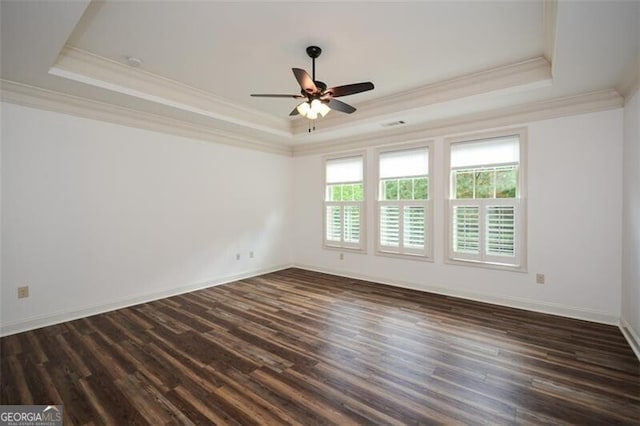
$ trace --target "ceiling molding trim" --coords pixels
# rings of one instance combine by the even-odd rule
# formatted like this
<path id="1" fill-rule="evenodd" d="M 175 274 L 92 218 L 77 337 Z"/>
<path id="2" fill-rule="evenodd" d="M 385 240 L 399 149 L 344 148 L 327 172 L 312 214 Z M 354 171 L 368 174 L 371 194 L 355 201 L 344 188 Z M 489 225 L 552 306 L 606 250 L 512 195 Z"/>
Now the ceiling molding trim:
<path id="1" fill-rule="evenodd" d="M 558 0 L 543 0 L 543 30 L 544 56 L 551 65 L 551 75 L 554 76 L 554 65 L 556 61 L 556 50 L 557 32 L 558 18 L 557 14 L 558 6 Z"/>
<path id="2" fill-rule="evenodd" d="M 624 71 L 619 83 L 616 86 L 616 90 L 626 99 L 630 99 L 635 92 L 640 88 L 640 54 L 637 58 L 625 67 L 625 71 Z"/>
<path id="3" fill-rule="evenodd" d="M 616 90 L 604 90 L 579 95 L 526 104 L 436 121 L 401 130 L 389 131 L 384 134 L 369 134 L 343 140 L 294 146 L 292 155 L 299 156 L 321 154 L 396 143 L 407 143 L 437 137 L 449 136 L 482 130 L 520 125 L 524 123 L 613 109 L 622 107 L 624 100 Z"/>
<path id="4" fill-rule="evenodd" d="M 411 90 L 374 99 L 358 104 L 357 116 L 338 114 L 331 115 L 322 120 L 323 128 L 329 130 L 336 127 L 353 125 L 355 117 L 358 121 L 376 118 L 390 114 L 397 115 L 398 111 L 403 111 L 426 107 L 450 101 L 498 92 L 502 93 L 529 88 L 550 85 L 552 81 L 550 64 L 543 56 L 470 74 L 440 82 L 430 84 Z M 307 132 L 308 124 L 306 120 L 299 118 L 292 122 L 293 134 L 295 135 Z"/>
<path id="5" fill-rule="evenodd" d="M 291 127 L 288 119 L 275 117 L 263 112 L 240 106 L 201 90 L 158 75 L 111 60 L 71 46 L 65 46 L 53 67 L 48 70 L 50 74 L 157 103 L 242 126 L 266 132 L 281 137 L 291 138 Z"/>
<path id="6" fill-rule="evenodd" d="M 189 138 L 256 150 L 279 155 L 292 156 L 291 146 L 274 144 L 251 138 L 242 137 L 237 134 L 179 120 L 172 118 L 78 97 L 6 80 L 0 79 L 0 100 L 4 102 L 107 122 L 137 128 Z"/>

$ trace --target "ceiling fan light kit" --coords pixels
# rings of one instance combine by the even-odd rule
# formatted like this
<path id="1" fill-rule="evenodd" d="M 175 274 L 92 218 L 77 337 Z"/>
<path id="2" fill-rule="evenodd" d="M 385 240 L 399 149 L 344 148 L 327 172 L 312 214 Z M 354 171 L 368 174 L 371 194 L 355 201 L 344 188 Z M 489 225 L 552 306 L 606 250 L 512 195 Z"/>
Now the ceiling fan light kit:
<path id="1" fill-rule="evenodd" d="M 324 103 L 318 99 L 314 99 L 310 102 L 306 101 L 299 104 L 296 108 L 297 112 L 302 116 L 311 120 L 314 120 L 318 118 L 318 115 L 325 117 L 331 110 L 326 103 Z"/>
<path id="2" fill-rule="evenodd" d="M 291 111 L 290 116 L 300 115 L 310 120 L 309 133 L 311 130 L 311 121 L 314 121 L 320 116 L 325 117 L 332 109 L 349 114 L 355 112 L 356 108 L 334 98 L 342 96 L 346 96 L 375 89 L 373 83 L 369 82 L 357 83 L 334 87 L 327 89 L 326 83 L 316 80 L 315 73 L 315 59 L 319 57 L 322 51 L 320 47 L 316 46 L 309 46 L 306 50 L 307 54 L 312 60 L 312 77 L 305 70 L 298 68 L 292 68 L 293 73 L 301 88 L 300 95 L 272 94 L 251 94 L 254 97 L 291 98 L 300 100 L 305 99 Z M 313 127 L 315 131 L 315 121 Z"/>

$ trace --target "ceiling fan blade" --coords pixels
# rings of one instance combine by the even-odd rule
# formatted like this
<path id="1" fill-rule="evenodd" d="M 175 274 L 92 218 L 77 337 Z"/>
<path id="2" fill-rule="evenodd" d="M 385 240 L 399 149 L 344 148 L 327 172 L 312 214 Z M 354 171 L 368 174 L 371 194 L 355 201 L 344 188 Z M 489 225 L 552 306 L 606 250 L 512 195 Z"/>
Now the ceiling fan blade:
<path id="1" fill-rule="evenodd" d="M 286 98 L 301 99 L 305 98 L 304 96 L 300 95 L 280 94 L 251 94 L 250 96 L 255 97 L 259 97 L 280 98 Z"/>
<path id="2" fill-rule="evenodd" d="M 333 97 L 337 97 L 350 95 L 367 91 L 375 89 L 373 83 L 369 82 L 364 82 L 360 83 L 350 84 L 346 85 L 333 87 L 326 90 L 324 94 L 329 94 Z"/>
<path id="3" fill-rule="evenodd" d="M 292 68 L 293 73 L 301 88 L 306 92 L 312 94 L 316 93 L 318 90 L 313 80 L 305 70 L 297 68 Z"/>
<path id="4" fill-rule="evenodd" d="M 334 99 L 330 99 L 328 103 L 328 106 L 333 110 L 334 110 L 350 114 L 356 111 L 356 108 L 341 101 Z"/>
<path id="5" fill-rule="evenodd" d="M 299 111 L 298 111 L 297 107 L 293 109 L 289 115 L 290 116 L 294 116 L 299 115 Z"/>

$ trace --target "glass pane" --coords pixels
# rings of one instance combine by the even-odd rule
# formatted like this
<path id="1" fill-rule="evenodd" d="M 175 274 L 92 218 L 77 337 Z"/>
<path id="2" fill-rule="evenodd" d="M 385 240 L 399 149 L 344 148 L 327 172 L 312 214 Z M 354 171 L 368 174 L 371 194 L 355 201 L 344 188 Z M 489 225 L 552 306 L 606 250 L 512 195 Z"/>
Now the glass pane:
<path id="1" fill-rule="evenodd" d="M 357 184 L 353 184 L 353 200 L 356 201 L 363 201 L 364 197 L 363 190 L 363 185 L 364 184 L 361 183 Z"/>
<path id="2" fill-rule="evenodd" d="M 455 206 L 453 210 L 453 250 L 458 253 L 479 254 L 479 233 L 480 229 L 479 206 Z"/>
<path id="3" fill-rule="evenodd" d="M 518 171 L 516 166 L 510 168 L 500 169 L 496 170 L 496 198 L 516 198 L 517 178 Z"/>
<path id="4" fill-rule="evenodd" d="M 495 173 L 493 168 L 489 170 L 484 170 L 476 172 L 476 177 L 475 198 L 494 198 L 494 177 Z"/>
<path id="5" fill-rule="evenodd" d="M 412 179 L 400 179 L 399 182 L 399 199 L 402 200 L 412 200 L 413 198 L 413 190 Z"/>
<path id="6" fill-rule="evenodd" d="M 344 206 L 344 242 L 349 243 L 359 243 L 360 237 L 360 206 Z"/>
<path id="7" fill-rule="evenodd" d="M 381 199 L 384 200 L 397 200 L 398 194 L 398 181 L 395 179 L 383 180 L 383 193 Z"/>
<path id="8" fill-rule="evenodd" d="M 413 199 L 418 200 L 424 200 L 428 199 L 428 180 L 427 176 L 422 178 L 416 178 L 413 180 L 414 194 Z"/>
<path id="9" fill-rule="evenodd" d="M 353 201 L 353 186 L 350 184 L 344 184 L 346 185 L 342 185 L 342 200 L 345 201 Z"/>
<path id="10" fill-rule="evenodd" d="M 380 206 L 380 246 L 399 247 L 399 208 L 396 206 Z"/>
<path id="11" fill-rule="evenodd" d="M 454 174 L 455 196 L 456 199 L 468 199 L 474 197 L 474 173 L 470 171 L 455 171 Z"/>
<path id="12" fill-rule="evenodd" d="M 488 206 L 486 212 L 486 252 L 488 255 L 513 257 L 515 256 L 515 206 Z"/>
<path id="13" fill-rule="evenodd" d="M 403 244 L 405 248 L 412 248 L 421 249 L 425 247 L 425 211 L 424 207 L 412 206 L 404 207 L 403 234 Z"/>
<path id="14" fill-rule="evenodd" d="M 329 201 L 342 201 L 341 190 L 341 185 L 327 185 L 326 188 L 326 200 Z"/>
<path id="15" fill-rule="evenodd" d="M 329 241 L 341 241 L 341 210 L 340 206 L 326 206 L 326 239 Z"/>

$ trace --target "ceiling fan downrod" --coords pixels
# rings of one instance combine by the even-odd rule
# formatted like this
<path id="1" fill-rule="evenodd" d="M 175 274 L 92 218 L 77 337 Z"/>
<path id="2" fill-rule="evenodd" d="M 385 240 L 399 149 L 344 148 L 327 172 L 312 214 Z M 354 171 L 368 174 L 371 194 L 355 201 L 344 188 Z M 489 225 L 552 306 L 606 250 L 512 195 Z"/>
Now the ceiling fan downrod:
<path id="1" fill-rule="evenodd" d="M 315 60 L 318 56 L 319 57 L 322 52 L 321 48 L 317 46 L 308 46 L 306 49 L 308 56 L 312 58 L 312 79 L 315 83 L 316 78 L 315 75 Z"/>

